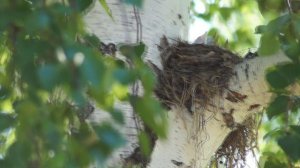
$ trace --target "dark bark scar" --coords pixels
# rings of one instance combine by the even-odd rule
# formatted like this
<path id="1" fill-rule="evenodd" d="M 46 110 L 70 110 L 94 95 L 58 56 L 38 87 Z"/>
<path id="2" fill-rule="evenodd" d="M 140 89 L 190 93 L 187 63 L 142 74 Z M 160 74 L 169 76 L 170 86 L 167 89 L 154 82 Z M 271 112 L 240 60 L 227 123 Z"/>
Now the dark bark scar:
<path id="1" fill-rule="evenodd" d="M 225 99 L 226 99 L 231 102 L 236 103 L 240 101 L 242 102 L 243 100 L 247 98 L 247 95 L 244 95 L 234 91 L 230 90 L 229 91 Z"/>
<path id="2" fill-rule="evenodd" d="M 257 108 L 261 106 L 260 104 L 252 104 L 254 105 L 250 105 L 248 111 L 250 111 Z"/>
<path id="3" fill-rule="evenodd" d="M 253 87 L 252 86 L 250 82 L 248 82 L 249 87 L 252 93 L 254 93 Z"/>
<path id="4" fill-rule="evenodd" d="M 228 113 L 224 113 L 226 112 L 222 113 L 222 114 L 224 122 L 228 128 L 232 128 L 231 129 L 235 127 L 236 123 L 235 123 L 233 115 L 232 115 L 234 111 L 234 109 L 230 109 L 230 112 Z"/>
<path id="5" fill-rule="evenodd" d="M 182 15 L 180 14 L 176 15 L 179 17 L 177 18 L 181 20 L 182 19 Z"/>
<path id="6" fill-rule="evenodd" d="M 172 163 L 177 166 L 182 166 L 183 164 L 184 163 L 179 161 L 173 160 L 171 160 Z"/>
<path id="7" fill-rule="evenodd" d="M 249 78 L 249 64 L 246 64 L 245 70 L 245 74 L 248 81 Z"/>

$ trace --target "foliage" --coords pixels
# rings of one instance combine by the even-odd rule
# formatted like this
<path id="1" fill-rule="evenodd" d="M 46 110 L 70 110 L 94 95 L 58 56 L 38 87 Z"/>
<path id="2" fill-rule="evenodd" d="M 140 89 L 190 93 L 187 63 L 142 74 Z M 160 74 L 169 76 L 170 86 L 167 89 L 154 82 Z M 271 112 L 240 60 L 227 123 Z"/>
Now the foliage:
<path id="1" fill-rule="evenodd" d="M 292 167 L 299 166 L 300 156 L 299 141 L 300 143 L 300 126 L 299 128 L 300 113 L 298 109 L 300 104 L 299 96 L 287 91 L 289 87 L 295 84 L 299 84 L 300 74 L 300 18 L 300 1 L 280 0 L 253 0 L 249 1 L 235 0 L 231 1 L 221 0 L 201 0 L 204 2 L 206 11 L 202 13 L 198 13 L 193 3 L 192 11 L 194 15 L 211 23 L 213 28 L 210 30 L 209 35 L 214 36 L 219 44 L 232 49 L 238 52 L 244 48 L 256 48 L 257 41 L 255 41 L 255 36 L 260 35 L 259 46 L 257 50 L 259 56 L 265 56 L 275 54 L 280 50 L 292 61 L 289 63 L 277 65 L 269 69 L 266 73 L 266 79 L 270 85 L 270 89 L 275 95 L 273 100 L 266 110 L 267 116 L 264 121 L 264 126 L 267 134 L 265 140 L 272 143 L 263 147 L 260 163 L 260 167 Z M 224 33 L 224 26 L 230 33 L 228 34 Z M 228 44 L 225 43 L 226 39 L 228 39 Z M 258 25 L 263 23 L 264 21 L 265 25 Z M 254 30 L 256 35 L 253 34 Z M 256 26 L 255 30 L 253 26 Z"/>
<path id="2" fill-rule="evenodd" d="M 211 28 L 208 33 L 209 36 L 213 37 L 215 42 L 219 45 L 241 54 L 245 54 L 250 48 L 256 48 L 258 44 L 258 36 L 254 36 L 254 28 L 262 23 L 263 19 L 258 10 L 257 3 L 253 0 L 248 1 L 236 0 L 194 0 L 192 4 L 191 11 L 193 18 L 198 19 L 202 19 L 210 24 Z M 199 3 L 204 6 L 204 10 L 198 9 L 200 5 L 195 5 L 200 1 L 203 3 Z"/>
<path id="3" fill-rule="evenodd" d="M 159 104 L 151 95 L 156 81 L 151 71 L 142 61 L 143 54 L 147 48 L 142 42 L 132 45 L 125 44 L 120 47 L 121 52 L 133 66 L 129 69 L 125 63 L 106 56 L 99 51 L 100 39 L 85 32 L 82 15 L 92 4 L 94 0 L 64 0 L 60 1 L 42 0 L 2 0 L 0 6 L 0 155 L 0 165 L 4 167 L 86 167 L 95 162 L 102 164 L 114 150 L 127 142 L 117 129 L 124 124 L 124 118 L 121 111 L 113 106 L 116 101 L 128 101 L 133 106 L 136 113 L 148 127 L 161 137 L 165 137 L 166 119 Z M 260 36 L 258 52 L 261 56 L 270 55 L 282 50 L 292 62 L 270 68 L 266 74 L 266 79 L 270 85 L 270 89 L 276 95 L 266 110 L 265 139 L 268 143 L 263 149 L 260 161 L 261 167 L 294 167 L 299 165 L 300 155 L 299 143 L 300 137 L 299 116 L 299 97 L 287 91 L 288 87 L 299 82 L 300 74 L 299 63 L 300 49 L 299 45 L 300 31 L 300 1 L 263 0 L 251 1 L 234 0 L 230 1 L 222 0 L 202 0 L 205 4 L 206 9 L 205 13 L 199 13 L 192 7 L 192 14 L 213 24 L 213 28 L 209 33 L 220 44 L 237 52 L 245 51 L 249 48 L 258 47 L 258 37 Z M 116 124 L 108 121 L 99 125 L 87 122 L 82 116 L 89 102 L 94 102 L 97 106 L 107 111 Z M 127 92 L 128 88 L 138 80 L 142 82 L 145 91 L 143 96 L 138 96 Z M 149 155 L 149 137 L 142 131 L 139 136 L 144 153 Z M 144 0 L 123 0 L 124 3 L 141 7 Z M 105 0 L 98 0 L 106 12 L 113 20 L 113 16 Z M 258 26 L 263 23 L 267 24 Z"/>
<path id="4" fill-rule="evenodd" d="M 284 53 L 292 62 L 275 66 L 269 69 L 266 75 L 266 79 L 270 85 L 271 90 L 275 93 L 276 96 L 267 109 L 267 115 L 271 123 L 276 117 L 278 122 L 276 129 L 277 135 L 269 138 L 276 142 L 282 154 L 286 161 L 284 167 L 295 167 L 300 160 L 300 151 L 299 144 L 300 140 L 299 113 L 298 109 L 300 104 L 299 97 L 287 91 L 287 88 L 297 83 L 300 77 L 300 58 L 299 42 L 300 36 L 300 29 L 298 28 L 300 13 L 297 12 L 297 7 L 295 4 L 290 6 L 285 3 L 276 3 L 278 4 L 267 8 L 266 4 L 270 4 L 272 0 L 269 0 L 264 2 L 258 1 L 261 11 L 261 13 L 267 17 L 273 14 L 273 18 L 265 25 L 257 27 L 256 33 L 262 34 L 260 43 L 260 47 L 258 50 L 259 55 L 268 55 L 276 53 L 280 48 Z M 273 164 L 280 167 L 276 160 L 268 158 L 265 167 L 269 167 Z"/>
<path id="5" fill-rule="evenodd" d="M 93 163 L 103 164 L 113 151 L 126 143 L 126 138 L 116 129 L 124 124 L 124 118 L 121 111 L 114 108 L 114 101 L 127 101 L 132 104 L 136 113 L 148 127 L 161 137 L 165 137 L 165 117 L 159 104 L 152 96 L 152 92 L 155 82 L 154 77 L 150 70 L 142 61 L 142 56 L 147 47 L 142 43 L 133 46 L 124 44 L 121 50 L 135 66 L 128 68 L 123 61 L 117 61 L 111 57 L 106 56 L 99 51 L 100 41 L 97 37 L 86 33 L 81 14 L 92 4 L 94 0 L 71 0 L 57 1 L 35 0 L 2 0 L 0 6 L 0 132 L 0 163 L 1 167 L 21 168 L 26 167 L 87 167 Z M 116 124 L 108 121 L 99 125 L 87 122 L 82 116 L 90 102 L 94 102 L 98 107 L 107 111 Z M 145 92 L 143 96 L 132 95 L 126 91 L 132 85 L 139 79 L 143 85 Z M 104 0 L 99 0 L 108 15 L 113 16 Z M 141 144 L 147 144 L 147 137 L 141 133 Z M 144 146 L 146 153 L 148 146 Z"/>

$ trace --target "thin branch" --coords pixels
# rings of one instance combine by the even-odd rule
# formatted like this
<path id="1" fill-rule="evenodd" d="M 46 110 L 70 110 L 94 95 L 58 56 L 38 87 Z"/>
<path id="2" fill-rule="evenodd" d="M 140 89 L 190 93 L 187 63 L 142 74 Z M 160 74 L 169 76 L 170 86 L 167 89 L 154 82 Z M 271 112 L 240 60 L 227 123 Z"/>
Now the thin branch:
<path id="1" fill-rule="evenodd" d="M 290 14 L 294 13 L 293 12 L 291 5 L 290 0 L 285 0 L 285 2 Z"/>

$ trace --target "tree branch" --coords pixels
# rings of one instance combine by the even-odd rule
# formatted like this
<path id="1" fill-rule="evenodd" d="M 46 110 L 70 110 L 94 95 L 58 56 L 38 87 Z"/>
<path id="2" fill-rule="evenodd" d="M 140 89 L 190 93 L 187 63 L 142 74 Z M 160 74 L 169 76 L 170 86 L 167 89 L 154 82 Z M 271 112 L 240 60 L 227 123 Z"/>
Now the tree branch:
<path id="1" fill-rule="evenodd" d="M 266 107 L 272 96 L 272 92 L 269 92 L 268 85 L 265 80 L 265 70 L 269 67 L 278 63 L 290 61 L 280 52 L 272 57 L 257 57 L 245 59 L 242 63 L 236 65 L 234 70 L 235 74 L 230 81 L 229 88 L 219 97 L 213 99 L 214 104 L 205 109 L 201 108 L 195 109 L 201 111 L 200 115 L 196 115 L 192 116 L 185 107 L 172 107 L 168 113 L 169 121 L 169 126 L 168 139 L 164 141 L 158 140 L 154 148 L 148 168 L 168 168 L 177 166 L 196 167 L 204 167 L 210 162 L 211 158 L 227 136 L 232 130 L 224 121 L 224 114 L 231 114 L 235 123 L 242 123 L 248 116 L 260 111 L 261 108 Z M 140 17 L 143 22 L 143 41 L 148 47 L 146 58 L 161 68 L 159 53 L 157 48 L 160 38 L 164 35 L 171 38 L 177 38 L 186 39 L 188 33 L 189 1 L 175 0 L 162 0 L 160 1 L 145 1 L 144 7 L 140 13 Z M 85 20 L 90 32 L 94 33 L 105 43 L 111 42 L 118 43 L 134 43 L 136 35 L 135 17 L 132 8 L 120 3 L 118 0 L 111 0 L 108 4 L 113 14 L 114 21 L 108 16 L 104 12 L 97 1 L 96 6 L 86 15 Z M 126 126 L 119 129 L 126 134 L 130 141 L 128 145 L 115 154 L 107 164 L 119 166 L 123 159 L 131 155 L 134 151 L 137 142 L 136 131 L 132 117 L 132 108 L 128 105 L 124 105 L 116 104 L 125 110 L 126 122 Z M 108 116 L 99 110 L 96 111 L 93 118 L 95 122 L 107 121 Z M 244 97 L 235 101 L 231 101 L 230 97 L 235 97 L 237 96 Z M 127 19 L 123 19 L 125 15 Z"/>

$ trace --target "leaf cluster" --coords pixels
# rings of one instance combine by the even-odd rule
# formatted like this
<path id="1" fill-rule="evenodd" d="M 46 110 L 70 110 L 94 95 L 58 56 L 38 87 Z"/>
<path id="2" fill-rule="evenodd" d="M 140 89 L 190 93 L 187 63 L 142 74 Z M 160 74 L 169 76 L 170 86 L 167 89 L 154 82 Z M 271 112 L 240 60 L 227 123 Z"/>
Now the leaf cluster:
<path id="1" fill-rule="evenodd" d="M 127 141 L 117 128 L 122 127 L 125 122 L 122 110 L 114 107 L 115 101 L 126 101 L 132 104 L 136 113 L 149 128 L 153 129 L 154 133 L 161 137 L 165 137 L 165 117 L 160 105 L 151 94 L 155 83 L 154 76 L 141 59 L 146 47 L 142 42 L 133 47 L 125 45 L 119 50 L 130 59 L 134 66 L 128 68 L 125 63 L 106 56 L 99 50 L 101 39 L 86 33 L 82 12 L 86 11 L 92 4 L 94 0 L 65 0 L 61 1 L 41 0 L 2 0 L 0 6 L 0 133 L 0 167 L 22 168 L 33 167 L 87 167 L 94 163 L 102 165 L 112 153 L 116 149 L 124 145 Z M 88 115 L 86 110 L 90 103 L 107 111 L 113 120 L 97 124 L 88 122 L 84 116 Z M 139 79 L 145 90 L 144 95 L 140 96 L 131 95 L 127 90 Z M 108 14 L 113 16 L 104 0 L 99 0 Z M 141 144 L 147 144 L 147 137 L 142 133 Z M 148 147 L 144 145 L 145 152 L 149 153 Z"/>
<path id="2" fill-rule="evenodd" d="M 270 140 L 275 141 L 280 148 L 280 150 L 275 152 L 281 152 L 285 161 L 279 163 L 279 158 L 272 159 L 268 157 L 263 167 L 283 166 L 284 167 L 295 167 L 300 160 L 300 153 L 299 144 L 300 140 L 299 113 L 299 96 L 287 90 L 294 85 L 298 85 L 300 76 L 300 47 L 299 49 L 300 31 L 299 27 L 300 19 L 300 14 L 298 11 L 297 1 L 291 4 L 287 0 L 285 4 L 284 1 L 274 3 L 272 0 L 258 1 L 261 13 L 267 17 L 272 18 L 266 25 L 258 26 L 255 32 L 261 34 L 260 45 L 257 53 L 262 56 L 276 54 L 280 49 L 292 62 L 280 64 L 270 68 L 266 73 L 266 80 L 268 81 L 271 91 L 276 95 L 266 110 L 269 122 L 275 122 L 275 130 L 270 130 L 266 137 Z M 273 152 L 266 152 L 270 153 L 262 156 L 268 156 Z"/>

